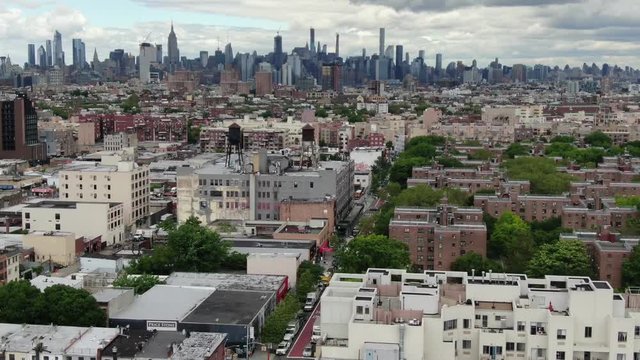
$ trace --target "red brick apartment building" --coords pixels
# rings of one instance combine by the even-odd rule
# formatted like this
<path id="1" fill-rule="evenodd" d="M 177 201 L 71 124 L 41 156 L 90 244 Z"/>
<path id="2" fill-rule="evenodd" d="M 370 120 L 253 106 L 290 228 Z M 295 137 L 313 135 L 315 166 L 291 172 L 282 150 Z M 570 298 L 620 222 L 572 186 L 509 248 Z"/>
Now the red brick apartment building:
<path id="1" fill-rule="evenodd" d="M 431 208 L 399 207 L 395 209 L 394 216 L 389 225 L 389 232 L 390 238 L 403 242 L 409 246 L 412 264 L 419 268 L 427 270 L 449 270 L 453 262 L 460 256 L 472 251 L 481 255 L 486 256 L 486 243 L 487 231 L 482 219 L 482 210 L 475 208 L 458 208 L 444 204 L 437 208 Z"/>

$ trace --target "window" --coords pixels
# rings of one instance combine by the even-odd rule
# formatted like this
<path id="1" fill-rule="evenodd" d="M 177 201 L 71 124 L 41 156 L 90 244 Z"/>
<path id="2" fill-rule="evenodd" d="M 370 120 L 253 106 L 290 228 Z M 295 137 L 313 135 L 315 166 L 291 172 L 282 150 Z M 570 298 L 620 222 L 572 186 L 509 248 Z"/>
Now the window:
<path id="1" fill-rule="evenodd" d="M 61 214 L 57 213 L 55 215 L 55 220 L 60 220 L 60 215 Z"/>
<path id="2" fill-rule="evenodd" d="M 627 332 L 618 332 L 618 342 L 626 342 L 627 340 Z"/>
<path id="3" fill-rule="evenodd" d="M 457 328 L 457 319 L 453 319 L 455 320 L 449 320 L 444 322 L 444 331 L 452 330 Z"/>
<path id="4" fill-rule="evenodd" d="M 556 354 L 556 360 L 565 360 L 565 352 L 563 351 L 557 351 Z"/>
<path id="5" fill-rule="evenodd" d="M 25 213 L 25 219 L 30 219 L 30 213 Z"/>
<path id="6" fill-rule="evenodd" d="M 634 333 L 634 337 L 636 338 L 640 338 L 640 326 L 635 326 Z"/>
<path id="7" fill-rule="evenodd" d="M 356 309 L 356 314 L 363 314 L 363 306 L 357 306 Z"/>
<path id="8" fill-rule="evenodd" d="M 516 350 L 519 352 L 524 352 L 526 347 L 526 344 L 524 343 L 517 343 L 516 346 Z"/>
<path id="9" fill-rule="evenodd" d="M 517 324 L 517 331 L 522 332 L 524 332 L 526 327 L 526 323 L 522 321 L 518 321 Z"/>
<path id="10" fill-rule="evenodd" d="M 471 349 L 471 340 L 463 340 L 462 343 L 462 348 L 465 349 Z"/>
<path id="11" fill-rule="evenodd" d="M 9 356 L 9 360 L 15 360 L 15 355 L 14 354 L 10 354 Z"/>
<path id="12" fill-rule="evenodd" d="M 587 338 L 591 338 L 592 336 L 592 327 L 588 326 L 589 327 L 585 327 L 585 333 L 584 337 Z"/>
<path id="13" fill-rule="evenodd" d="M 560 340 L 565 340 L 566 338 L 566 329 L 558 329 L 557 332 L 557 339 Z"/>
<path id="14" fill-rule="evenodd" d="M 506 345 L 506 351 L 514 351 L 515 349 L 515 343 L 511 342 L 507 342 Z"/>
<path id="15" fill-rule="evenodd" d="M 297 188 L 298 186 L 298 185 L 297 181 L 294 181 L 294 188 Z"/>
<path id="16" fill-rule="evenodd" d="M 56 230 L 60 230 L 60 224 L 55 224 L 55 228 Z"/>
<path id="17" fill-rule="evenodd" d="M 469 329 L 470 327 L 470 319 L 463 319 L 463 328 L 465 329 Z"/>
<path id="18" fill-rule="evenodd" d="M 617 354 L 616 360 L 626 360 L 626 354 Z"/>
<path id="19" fill-rule="evenodd" d="M 310 188 L 314 188 L 314 182 L 310 182 Z"/>
<path id="20" fill-rule="evenodd" d="M 25 223 L 25 229 L 28 230 L 30 229 L 30 223 Z"/>

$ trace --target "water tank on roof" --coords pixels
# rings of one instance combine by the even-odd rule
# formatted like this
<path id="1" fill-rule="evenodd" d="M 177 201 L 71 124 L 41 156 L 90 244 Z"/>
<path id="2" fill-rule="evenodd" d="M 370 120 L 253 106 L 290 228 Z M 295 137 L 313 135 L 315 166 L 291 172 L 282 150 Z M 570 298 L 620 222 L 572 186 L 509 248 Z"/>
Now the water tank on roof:
<path id="1" fill-rule="evenodd" d="M 228 139 L 228 140 L 231 145 L 238 145 L 241 143 L 242 135 L 241 127 L 238 124 L 234 123 L 229 126 Z"/>

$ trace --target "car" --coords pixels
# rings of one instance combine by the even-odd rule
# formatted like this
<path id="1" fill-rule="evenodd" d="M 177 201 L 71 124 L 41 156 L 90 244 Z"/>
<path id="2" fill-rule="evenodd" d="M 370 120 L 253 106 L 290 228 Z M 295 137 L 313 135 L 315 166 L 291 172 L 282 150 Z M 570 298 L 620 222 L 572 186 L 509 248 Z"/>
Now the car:
<path id="1" fill-rule="evenodd" d="M 313 349 L 312 345 L 307 345 L 304 349 L 302 355 L 304 357 L 312 357 L 313 355 Z"/>
<path id="2" fill-rule="evenodd" d="M 322 336 L 321 334 L 321 330 L 320 326 L 316 326 L 318 325 L 314 326 L 313 325 L 313 330 L 311 339 L 311 343 L 315 344 L 315 343 L 319 342 Z"/>
<path id="3" fill-rule="evenodd" d="M 292 341 L 295 336 L 295 333 L 288 331 L 284 334 L 283 340 L 286 342 Z"/>
<path id="4" fill-rule="evenodd" d="M 278 346 L 275 352 L 276 355 L 282 355 L 282 356 L 286 355 L 288 351 L 290 346 L 290 342 L 286 341 L 283 341 L 278 344 Z"/>

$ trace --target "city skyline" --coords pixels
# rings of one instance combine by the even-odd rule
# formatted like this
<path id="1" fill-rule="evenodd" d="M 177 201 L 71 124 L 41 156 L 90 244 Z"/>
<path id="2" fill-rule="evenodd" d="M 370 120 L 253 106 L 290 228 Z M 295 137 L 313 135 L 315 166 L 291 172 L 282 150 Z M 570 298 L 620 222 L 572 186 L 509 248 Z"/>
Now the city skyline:
<path id="1" fill-rule="evenodd" d="M 386 45 L 400 44 L 414 59 L 420 50 L 425 50 L 427 63 L 434 66 L 436 53 L 444 53 L 444 64 L 458 59 L 470 64 L 474 58 L 482 68 L 497 56 L 506 64 L 514 63 L 577 66 L 583 63 L 607 63 L 637 67 L 635 55 L 640 48 L 634 41 L 640 31 L 632 14 L 639 5 L 630 1 L 616 0 L 603 11 L 605 2 L 596 0 L 546 0 L 537 6 L 516 6 L 514 1 L 487 0 L 470 7 L 470 1 L 454 1 L 445 7 L 434 5 L 438 1 L 409 2 L 405 1 L 385 2 L 374 0 L 339 1 L 329 9 L 318 9 L 319 5 L 303 1 L 287 5 L 288 12 L 264 10 L 277 4 L 247 0 L 221 8 L 218 0 L 202 2 L 189 1 L 171 2 L 160 0 L 117 0 L 108 7 L 124 9 L 119 15 L 99 4 L 87 5 L 75 0 L 61 1 L 59 7 L 45 1 L 23 0 L 10 5 L 0 6 L 0 17 L 7 25 L 0 28 L 0 54 L 11 56 L 12 62 L 22 64 L 27 61 L 27 44 L 32 43 L 39 47 L 57 30 L 63 35 L 63 53 L 72 54 L 71 38 L 80 38 L 85 42 L 88 54 L 97 48 L 100 59 L 107 57 L 109 51 L 119 48 L 136 55 L 140 42 L 151 32 L 148 42 L 167 45 L 167 36 L 173 19 L 181 55 L 196 59 L 201 51 L 213 51 L 231 41 L 234 51 L 266 53 L 273 51 L 273 37 L 279 32 L 282 38 L 284 52 L 289 53 L 293 47 L 305 45 L 309 40 L 309 26 L 315 27 L 316 40 L 334 52 L 336 32 L 340 34 L 341 56 L 359 56 L 365 47 L 368 55 L 378 53 L 380 27 L 385 27 Z M 136 22 L 131 15 L 138 10 L 143 14 L 144 22 Z M 340 16 L 334 14 L 341 9 L 350 10 Z"/>

